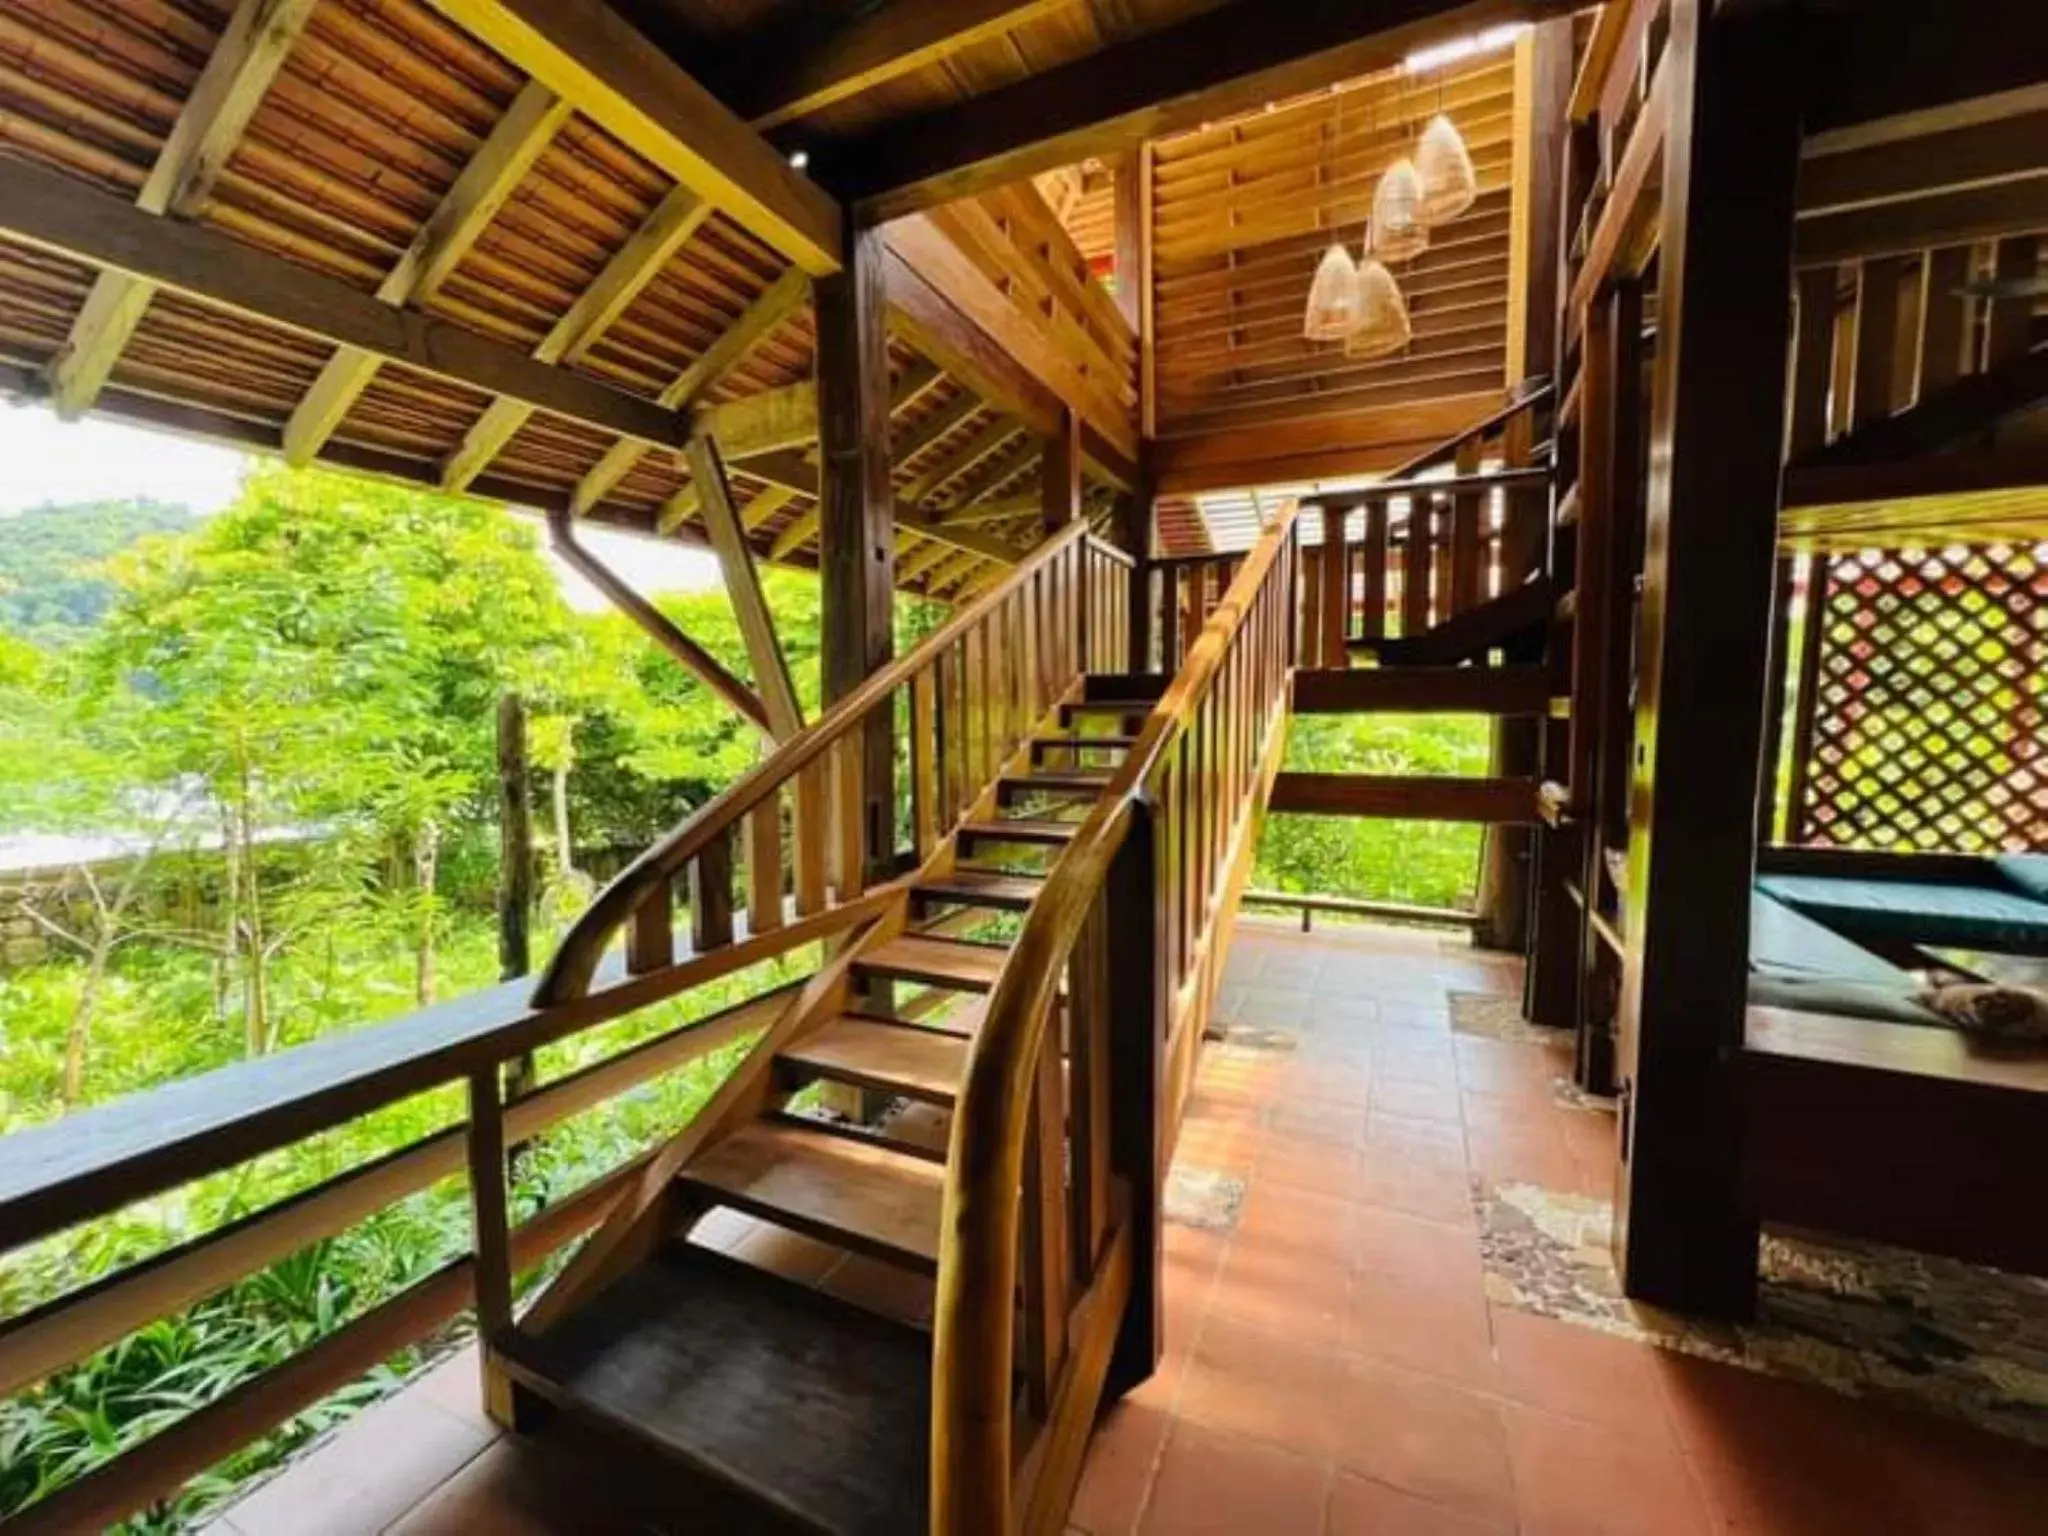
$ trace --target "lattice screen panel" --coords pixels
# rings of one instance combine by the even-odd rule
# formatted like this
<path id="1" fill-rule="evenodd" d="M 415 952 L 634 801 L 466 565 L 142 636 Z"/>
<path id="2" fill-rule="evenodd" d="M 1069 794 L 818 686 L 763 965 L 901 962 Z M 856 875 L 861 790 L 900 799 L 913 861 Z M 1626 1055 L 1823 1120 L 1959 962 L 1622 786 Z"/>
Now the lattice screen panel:
<path id="1" fill-rule="evenodd" d="M 2048 848 L 2048 546 L 1991 546 L 1938 550 L 1893 550 L 1834 556 L 1828 565 L 1820 614 L 1812 716 L 1793 821 L 1796 841 L 1883 850 L 1989 852 Z"/>

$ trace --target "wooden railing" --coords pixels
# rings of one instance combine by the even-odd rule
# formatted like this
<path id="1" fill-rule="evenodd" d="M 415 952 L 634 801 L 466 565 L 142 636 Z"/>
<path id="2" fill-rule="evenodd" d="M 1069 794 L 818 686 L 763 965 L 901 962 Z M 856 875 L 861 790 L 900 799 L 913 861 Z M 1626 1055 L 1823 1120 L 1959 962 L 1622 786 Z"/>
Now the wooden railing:
<path id="1" fill-rule="evenodd" d="M 872 676 L 819 721 L 779 747 L 739 782 L 695 812 L 602 890 L 564 939 L 535 990 L 536 1006 L 559 1006 L 586 995 L 600 959 L 622 931 L 627 939 L 627 970 L 636 976 L 665 969 L 679 884 L 686 889 L 694 950 L 713 953 L 736 942 L 735 909 L 743 907 L 750 939 L 858 903 L 871 884 L 894 876 L 903 854 L 920 863 L 954 827 L 1037 719 L 1086 670 L 1115 670 L 1123 665 L 1131 558 L 1091 537 L 1078 523 L 1044 544 L 910 654 Z M 910 846 L 899 850 L 895 782 L 898 712 L 906 709 Z M 734 840 L 743 845 L 737 870 Z"/>
<path id="2" fill-rule="evenodd" d="M 874 846 L 865 845 L 863 739 L 878 720 L 910 764 L 910 839 L 920 854 L 936 843 L 1033 723 L 1087 667 L 1121 667 L 1129 560 L 1074 527 L 1035 551 L 997 587 L 766 760 L 615 879 L 572 931 L 537 989 L 517 981 L 407 1017 L 154 1089 L 0 1141 L 0 1255 L 194 1181 L 228 1171 L 421 1093 L 465 1085 L 467 1119 L 0 1324 L 0 1393 L 16 1393 L 308 1246 L 468 1169 L 477 1249 L 391 1296 L 269 1372 L 250 1379 L 0 1524 L 9 1535 L 98 1529 L 133 1514 L 473 1306 L 486 1334 L 509 1319 L 513 1278 L 598 1224 L 643 1171 L 637 1158 L 515 1227 L 508 1223 L 506 1149 L 772 1022 L 790 1001 L 782 985 L 726 1011 L 673 1027 L 507 1102 L 502 1089 L 505 1065 L 593 1027 L 840 935 L 871 919 L 892 894 L 866 877 L 900 857 L 894 816 Z M 689 880 L 690 926 L 680 943 L 672 931 L 674 882 Z M 907 748 L 894 731 L 907 699 Z M 730 857 L 735 835 L 745 840 L 741 868 Z M 625 931 L 624 957 L 606 950 Z"/>
<path id="3" fill-rule="evenodd" d="M 1297 576 L 1296 512 L 1290 505 L 1248 556 L 1116 775 L 1051 871 L 1001 974 L 977 1037 L 953 1121 L 935 1317 L 931 1528 L 948 1536 L 1057 1528 L 1105 1378 L 1139 1379 L 1156 1356 L 1159 1188 L 1199 1039 L 1213 1001 L 1230 923 L 1252 862 L 1264 800 L 1284 744 Z M 1020 1297 L 1023 1432 L 1014 1422 Z"/>
<path id="4" fill-rule="evenodd" d="M 1532 462 L 1552 389 L 1540 381 L 1527 385 L 1499 410 L 1392 471 L 1370 487 L 1303 499 L 1302 516 L 1322 542 L 1303 542 L 1298 602 L 1301 665 L 1325 668 L 1348 667 L 1351 647 L 1361 641 L 1417 635 L 1520 584 L 1544 565 L 1548 553 L 1551 470 Z M 1162 669 L 1175 672 L 1248 557 L 1241 552 L 1154 558 L 1147 595 Z M 1448 464 L 1455 472 L 1450 478 L 1422 478 Z"/>

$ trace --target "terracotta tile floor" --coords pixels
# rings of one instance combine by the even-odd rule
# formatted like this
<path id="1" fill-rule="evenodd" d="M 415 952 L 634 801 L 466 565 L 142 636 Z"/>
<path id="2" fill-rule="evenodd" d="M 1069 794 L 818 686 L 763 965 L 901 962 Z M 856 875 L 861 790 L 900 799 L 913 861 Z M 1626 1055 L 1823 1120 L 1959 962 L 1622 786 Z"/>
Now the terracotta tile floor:
<path id="1" fill-rule="evenodd" d="M 1737 1532 L 1750 1536 L 1985 1536 L 2048 1531 L 2048 1456 L 1964 1427 L 1674 1353 L 1488 1302 L 1473 1211 L 1472 1177 L 1605 1196 L 1612 1180 L 1611 1121 L 1559 1106 L 1550 1086 L 1563 1060 L 1544 1047 L 1452 1033 L 1449 992 L 1516 992 L 1520 968 L 1437 936 L 1377 929 L 1300 936 L 1277 924 L 1245 922 L 1233 950 L 1220 1012 L 1253 1044 L 1264 1030 L 1289 1049 L 1210 1048 L 1180 1146 L 1166 1245 L 1167 1356 L 1158 1375 L 1111 1413 L 1096 1439 L 1071 1515 L 1071 1536 L 1319 1533 L 1326 1536 L 1442 1536 L 1519 1531 L 1532 1536 Z M 475 1362 L 465 1354 L 364 1416 L 230 1512 L 222 1536 L 280 1533 L 627 1532 L 634 1519 L 596 1507 L 591 1481 L 545 1446 L 499 1438 L 474 1407 Z"/>

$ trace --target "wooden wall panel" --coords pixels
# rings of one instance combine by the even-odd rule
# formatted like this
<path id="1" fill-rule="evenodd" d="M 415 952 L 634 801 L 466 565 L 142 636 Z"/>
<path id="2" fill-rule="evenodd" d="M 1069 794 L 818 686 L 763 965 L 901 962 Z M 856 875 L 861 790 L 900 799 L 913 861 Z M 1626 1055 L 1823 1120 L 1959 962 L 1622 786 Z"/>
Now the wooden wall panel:
<path id="1" fill-rule="evenodd" d="M 1157 144 L 1153 222 L 1159 435 L 1169 438 L 1204 435 L 1334 413 L 1403 405 L 1501 388 L 1506 361 L 1514 75 L 1511 53 L 1502 52 L 1423 76 L 1385 76 Z M 1371 361 L 1347 357 L 1341 344 L 1306 342 L 1299 327 L 1310 278 L 1333 237 L 1357 250 L 1380 174 L 1400 155 L 1411 152 L 1422 125 L 1440 108 L 1451 114 L 1472 153 L 1482 195 L 1466 214 L 1434 232 L 1429 251 L 1393 268 L 1410 308 L 1415 337 L 1403 352 Z"/>

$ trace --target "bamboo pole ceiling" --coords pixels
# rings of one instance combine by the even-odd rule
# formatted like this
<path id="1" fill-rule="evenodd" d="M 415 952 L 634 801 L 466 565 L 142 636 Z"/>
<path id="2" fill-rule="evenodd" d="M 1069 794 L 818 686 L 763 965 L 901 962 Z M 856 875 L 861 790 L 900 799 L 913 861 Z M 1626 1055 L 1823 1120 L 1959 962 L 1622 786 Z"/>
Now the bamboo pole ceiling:
<path id="1" fill-rule="evenodd" d="M 759 555 L 801 565 L 815 561 L 817 473 L 808 273 L 836 263 L 837 208 L 731 112 L 658 53 L 593 84 L 586 37 L 623 23 L 590 0 L 9 0 L 0 29 L 0 391 L 226 441 L 699 541 L 705 533 L 680 446 L 692 425 L 715 432 L 726 449 L 738 511 Z M 900 8 L 894 28 L 841 21 L 725 92 L 782 135 L 866 125 L 1013 79 L 1187 8 L 1110 6 L 1043 4 Z M 975 512 L 945 529 L 909 508 L 898 546 L 913 585 L 945 595 L 969 589 L 1036 539 L 1036 440 L 1023 425 L 891 336 L 898 489 Z M 735 71 L 749 59 L 744 27 L 762 7 L 668 1 L 652 29 L 717 47 Z"/>

